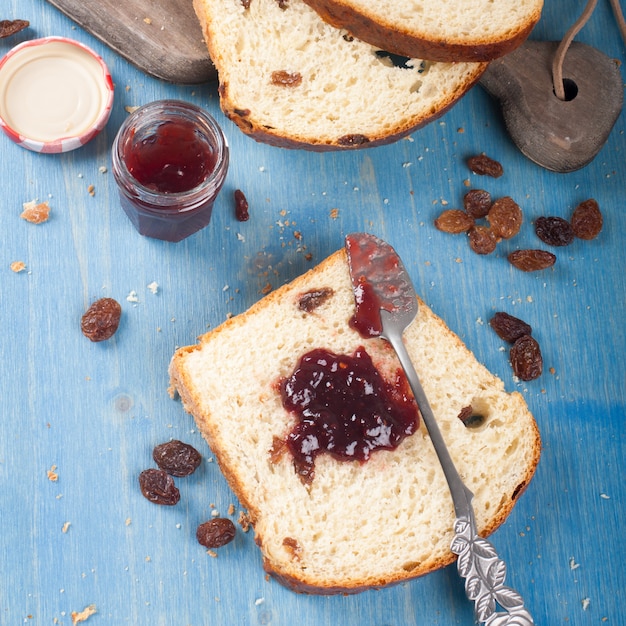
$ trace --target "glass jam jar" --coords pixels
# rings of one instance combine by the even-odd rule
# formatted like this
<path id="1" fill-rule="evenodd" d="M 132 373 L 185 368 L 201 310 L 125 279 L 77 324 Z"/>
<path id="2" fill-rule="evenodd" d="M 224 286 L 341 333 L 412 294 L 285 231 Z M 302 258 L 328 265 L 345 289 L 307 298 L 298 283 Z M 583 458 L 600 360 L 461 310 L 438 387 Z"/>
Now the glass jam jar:
<path id="1" fill-rule="evenodd" d="M 227 141 L 216 121 L 207 113 L 195 105 L 177 100 L 161 100 L 142 106 L 129 115 L 120 128 L 112 147 L 112 170 L 119 189 L 121 205 L 140 235 L 173 242 L 178 242 L 206 226 L 210 221 L 214 202 L 222 187 L 228 170 L 229 152 Z"/>

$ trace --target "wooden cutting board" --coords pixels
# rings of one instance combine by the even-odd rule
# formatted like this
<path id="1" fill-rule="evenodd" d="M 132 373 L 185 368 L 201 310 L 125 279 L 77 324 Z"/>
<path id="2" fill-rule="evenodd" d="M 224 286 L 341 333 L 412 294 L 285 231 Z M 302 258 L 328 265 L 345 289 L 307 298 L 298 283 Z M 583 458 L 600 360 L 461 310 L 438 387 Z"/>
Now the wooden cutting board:
<path id="1" fill-rule="evenodd" d="M 47 0 L 53 5 L 125 58 L 148 74 L 170 82 L 184 84 L 196 84 L 216 79 L 216 73 L 208 54 L 199 23 L 193 9 L 192 0 Z"/>

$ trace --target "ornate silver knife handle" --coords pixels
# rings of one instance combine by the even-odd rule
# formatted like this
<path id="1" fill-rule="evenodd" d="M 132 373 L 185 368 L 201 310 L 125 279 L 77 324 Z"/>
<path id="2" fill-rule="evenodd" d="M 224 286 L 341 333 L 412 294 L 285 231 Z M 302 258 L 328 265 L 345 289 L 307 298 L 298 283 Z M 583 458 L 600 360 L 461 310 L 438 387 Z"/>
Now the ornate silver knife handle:
<path id="1" fill-rule="evenodd" d="M 494 547 L 490 542 L 478 535 L 473 518 L 456 518 L 454 528 L 455 535 L 451 545 L 452 552 L 458 555 L 457 568 L 459 575 L 465 579 L 465 590 L 467 597 L 475 603 L 475 617 L 478 622 L 484 622 L 486 626 L 534 626 L 534 620 L 524 606 L 523 598 L 512 588 L 505 586 L 506 565 L 498 556 Z M 503 610 L 497 611 L 499 605 Z"/>
<path id="2" fill-rule="evenodd" d="M 390 312 L 381 309 L 381 318 L 383 329 L 381 336 L 388 340 L 394 349 L 405 372 L 421 414 L 444 472 L 451 494 L 455 511 L 454 537 L 451 546 L 451 551 L 458 555 L 457 568 L 459 575 L 465 579 L 466 596 L 475 603 L 474 608 L 476 620 L 488 626 L 534 626 L 533 618 L 525 608 L 523 599 L 516 591 L 504 585 L 506 573 L 506 565 L 498 556 L 492 544 L 478 535 L 472 504 L 473 494 L 463 483 L 452 460 L 420 381 L 402 340 L 403 324 Z"/>

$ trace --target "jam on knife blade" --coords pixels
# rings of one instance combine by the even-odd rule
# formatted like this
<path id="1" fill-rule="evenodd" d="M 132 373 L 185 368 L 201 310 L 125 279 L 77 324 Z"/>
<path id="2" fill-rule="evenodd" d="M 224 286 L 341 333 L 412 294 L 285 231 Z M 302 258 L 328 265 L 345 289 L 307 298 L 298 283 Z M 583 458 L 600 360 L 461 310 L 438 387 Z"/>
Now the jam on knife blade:
<path id="1" fill-rule="evenodd" d="M 367 233 L 353 233 L 346 236 L 345 241 L 356 306 L 355 314 L 349 324 L 365 338 L 379 336 L 383 330 L 380 316 L 380 309 L 391 311 L 413 306 L 414 297 L 412 287 L 405 270 L 395 250 L 387 243 L 375 236 Z"/>

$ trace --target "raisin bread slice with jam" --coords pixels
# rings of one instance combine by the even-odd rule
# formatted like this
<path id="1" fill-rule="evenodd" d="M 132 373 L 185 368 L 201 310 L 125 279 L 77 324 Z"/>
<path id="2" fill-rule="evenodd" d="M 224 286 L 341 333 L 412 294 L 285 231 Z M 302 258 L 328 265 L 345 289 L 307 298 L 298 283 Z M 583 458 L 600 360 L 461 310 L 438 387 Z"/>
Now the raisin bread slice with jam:
<path id="1" fill-rule="evenodd" d="M 376 46 L 385 46 L 387 50 L 396 54 L 439 61 L 490 61 L 511 52 L 525 41 L 540 18 L 544 0 L 469 0 L 462 2 L 458 0 L 413 0 L 409 2 L 400 2 L 393 0 L 304 0 L 328 22 L 340 28 L 344 28 L 360 39 Z"/>
<path id="2" fill-rule="evenodd" d="M 339 460 L 326 452 L 315 457 L 314 476 L 306 481 L 297 473 L 293 455 L 283 446 L 296 422 L 294 414 L 284 408 L 281 390 L 302 356 L 320 347 L 338 355 L 352 355 L 361 346 L 385 381 L 393 381 L 400 366 L 390 345 L 381 337 L 365 339 L 348 324 L 356 309 L 346 255 L 343 248 L 308 272 L 263 298 L 246 312 L 232 318 L 201 337 L 198 344 L 177 349 L 170 363 L 171 392 L 177 392 L 186 410 L 191 413 L 242 506 L 246 508 L 268 573 L 293 590 L 316 594 L 351 593 L 405 581 L 447 565 L 455 559 L 449 548 L 453 534 L 454 510 L 446 481 L 423 423 L 394 448 L 374 450 L 367 460 Z M 418 316 L 403 336 L 452 457 L 466 486 L 473 492 L 478 531 L 485 537 L 502 524 L 533 476 L 540 454 L 540 438 L 536 424 L 519 392 L 507 393 L 501 380 L 490 373 L 436 315 L 421 301 Z M 481 416 L 473 424 L 468 416 Z"/>
<path id="3" fill-rule="evenodd" d="M 308 149 L 322 151 L 376 146 L 400 139 L 443 114 L 477 81 L 486 68 L 484 63 L 433 63 L 414 58 L 393 62 L 384 50 L 359 41 L 346 31 L 334 28 L 325 22 L 302 0 L 194 0 L 194 6 L 203 30 L 210 55 L 218 73 L 220 101 L 223 111 L 244 132 L 257 140 L 283 147 Z"/>

